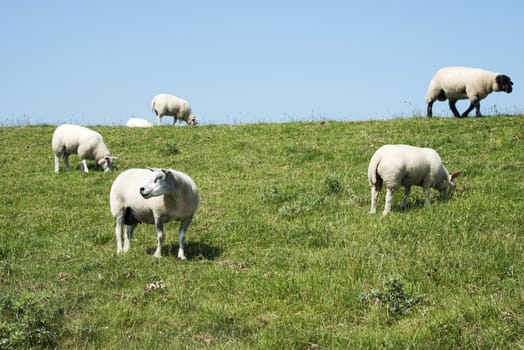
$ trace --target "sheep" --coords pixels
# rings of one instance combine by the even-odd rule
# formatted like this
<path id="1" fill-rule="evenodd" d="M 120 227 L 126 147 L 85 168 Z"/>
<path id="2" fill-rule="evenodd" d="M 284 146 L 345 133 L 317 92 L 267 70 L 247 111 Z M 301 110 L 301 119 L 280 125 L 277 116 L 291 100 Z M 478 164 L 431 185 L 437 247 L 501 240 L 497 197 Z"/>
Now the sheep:
<path id="1" fill-rule="evenodd" d="M 138 118 L 132 117 L 134 118 L 131 118 L 126 122 L 126 126 L 129 127 L 137 127 L 139 128 L 152 127 L 153 125 L 154 124 L 149 121 L 144 119 Z"/>
<path id="2" fill-rule="evenodd" d="M 460 172 L 456 172 L 450 175 L 442 164 L 441 159 L 435 150 L 428 148 L 423 148 L 406 145 L 395 144 L 397 145 L 385 145 L 381 147 L 375 152 L 370 161 L 368 169 L 368 179 L 371 190 L 371 214 L 376 214 L 376 203 L 378 195 L 384 182 L 387 188 L 384 212 L 382 216 L 386 216 L 390 212 L 396 190 L 402 185 L 404 188 L 404 196 L 400 205 L 401 209 L 406 209 L 406 201 L 412 185 L 421 186 L 424 190 L 424 202 L 426 207 L 430 205 L 429 194 L 430 187 L 440 191 L 442 199 L 448 198 L 452 193 L 455 187 L 454 179 L 460 175 Z"/>
<path id="3" fill-rule="evenodd" d="M 161 250 L 164 237 L 164 223 L 174 220 L 180 220 L 178 259 L 187 260 L 184 251 L 184 241 L 186 232 L 198 207 L 199 197 L 197 186 L 189 176 L 182 172 L 171 169 L 152 169 L 130 169 L 123 172 L 116 178 L 111 187 L 110 194 L 110 206 L 111 212 L 116 221 L 116 229 L 117 253 L 127 252 L 130 247 L 130 240 L 138 223 L 155 224 L 157 235 L 157 246 L 154 256 L 161 257 Z M 122 235 L 123 225 L 127 226 L 122 247 Z"/>
<path id="4" fill-rule="evenodd" d="M 112 170 L 113 162 L 116 158 L 110 155 L 110 152 L 104 142 L 102 136 L 98 133 L 88 128 L 77 125 L 67 124 L 63 124 L 56 128 L 53 134 L 52 141 L 52 149 L 55 155 L 54 163 L 55 167 L 55 173 L 59 172 L 60 157 L 62 156 L 66 170 L 70 170 L 69 161 L 68 157 L 72 154 L 78 154 L 82 161 L 84 171 L 88 174 L 87 160 L 95 160 L 106 172 Z"/>
<path id="5" fill-rule="evenodd" d="M 175 117 L 173 124 L 177 124 L 176 123 L 178 119 L 180 122 L 185 121 L 188 125 L 192 125 L 194 126 L 198 124 L 196 117 L 192 112 L 191 108 L 188 102 L 178 97 L 173 95 L 163 94 L 158 94 L 153 98 L 152 103 L 152 110 L 155 114 L 157 118 L 158 125 L 162 124 L 161 123 L 161 118 L 166 115 Z"/>
<path id="6" fill-rule="evenodd" d="M 449 100 L 449 106 L 455 117 L 460 118 L 464 118 L 476 107 L 476 117 L 481 117 L 480 108 L 480 101 L 493 91 L 503 91 L 507 93 L 511 93 L 513 83 L 510 78 L 506 75 L 485 70 L 479 68 L 459 67 L 444 67 L 435 74 L 430 82 L 426 97 L 427 107 L 427 116 L 431 118 L 433 103 L 437 100 L 442 101 Z M 469 99 L 471 104 L 461 116 L 456 107 L 456 101 L 462 99 Z"/>

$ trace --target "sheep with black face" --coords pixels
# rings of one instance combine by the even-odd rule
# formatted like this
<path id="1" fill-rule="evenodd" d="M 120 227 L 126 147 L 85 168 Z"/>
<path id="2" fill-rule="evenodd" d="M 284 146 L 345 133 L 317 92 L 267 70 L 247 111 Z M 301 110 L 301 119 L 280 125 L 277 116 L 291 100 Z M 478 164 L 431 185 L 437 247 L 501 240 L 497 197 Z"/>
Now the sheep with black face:
<path id="1" fill-rule="evenodd" d="M 427 107 L 427 116 L 431 118 L 433 103 L 437 100 L 442 101 L 449 100 L 449 106 L 455 117 L 466 117 L 475 108 L 477 117 L 481 117 L 480 108 L 480 101 L 492 92 L 503 91 L 507 93 L 511 93 L 513 83 L 508 75 L 493 72 L 478 68 L 460 67 L 446 67 L 441 69 L 435 74 L 430 82 L 426 97 Z M 471 103 L 465 112 L 461 115 L 456 108 L 456 101 L 463 99 L 469 99 Z"/>

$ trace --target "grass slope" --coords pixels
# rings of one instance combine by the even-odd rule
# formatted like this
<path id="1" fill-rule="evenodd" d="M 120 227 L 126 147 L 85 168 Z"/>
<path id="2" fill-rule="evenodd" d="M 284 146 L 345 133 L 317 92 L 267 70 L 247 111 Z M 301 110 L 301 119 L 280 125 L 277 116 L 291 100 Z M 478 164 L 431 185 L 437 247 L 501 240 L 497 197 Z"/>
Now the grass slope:
<path id="1" fill-rule="evenodd" d="M 258 349 L 409 348 L 413 349 L 470 348 L 524 348 L 523 228 L 524 196 L 524 117 L 492 117 L 463 119 L 416 118 L 387 121 L 304 123 L 130 129 L 123 127 L 92 127 L 102 133 L 120 168 L 114 173 L 71 171 L 54 174 L 51 147 L 52 126 L 0 127 L 0 310 L 0 348 L 117 348 L 154 349 L 175 348 Z M 113 221 L 109 209 L 109 188 L 118 173 L 130 167 L 153 167 L 177 168 L 193 177 L 201 191 L 201 206 L 186 238 L 188 262 L 177 261 L 177 224 L 169 223 L 163 259 L 152 258 L 156 241 L 153 225 L 138 226 L 129 253 L 117 257 Z M 424 208 L 421 188 L 414 188 L 405 212 L 398 210 L 399 197 L 390 216 L 369 215 L 368 161 L 375 150 L 384 143 L 403 143 L 436 148 L 449 171 L 463 170 L 453 200 L 442 202 L 432 190 L 432 207 Z M 383 209 L 385 194 L 381 192 L 378 211 Z M 71 156 L 71 165 L 80 165 L 79 158 Z"/>

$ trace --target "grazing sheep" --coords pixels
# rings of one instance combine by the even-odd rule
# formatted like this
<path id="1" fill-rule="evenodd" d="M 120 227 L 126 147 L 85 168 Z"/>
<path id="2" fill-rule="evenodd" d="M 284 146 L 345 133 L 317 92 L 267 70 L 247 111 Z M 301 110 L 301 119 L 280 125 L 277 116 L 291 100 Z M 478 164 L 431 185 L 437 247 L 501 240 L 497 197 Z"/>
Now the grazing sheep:
<path id="1" fill-rule="evenodd" d="M 455 117 L 466 117 L 476 107 L 476 117 L 481 117 L 480 108 L 480 101 L 493 91 L 503 91 L 507 93 L 511 93 L 513 83 L 509 77 L 505 75 L 477 68 L 459 67 L 446 67 L 441 69 L 435 74 L 430 82 L 426 97 L 427 107 L 427 116 L 432 117 L 432 105 L 437 100 L 442 101 L 449 100 L 449 106 Z M 469 99 L 471 103 L 468 109 L 461 115 L 459 113 L 456 107 L 456 101 L 461 99 Z"/>
<path id="2" fill-rule="evenodd" d="M 384 145 L 375 152 L 370 161 L 368 169 L 368 178 L 371 189 L 371 214 L 376 213 L 376 201 L 383 182 L 386 184 L 387 189 L 385 205 L 383 215 L 385 216 L 390 211 L 394 198 L 394 194 L 401 185 L 405 188 L 404 195 L 400 206 L 402 210 L 406 208 L 406 201 L 412 185 L 421 186 L 424 190 L 424 194 L 425 206 L 429 206 L 429 191 L 430 187 L 440 191 L 442 199 L 450 196 L 455 187 L 454 178 L 460 175 L 460 171 L 449 175 L 436 151 L 430 148 L 423 148 L 406 145 Z"/>
<path id="3" fill-rule="evenodd" d="M 157 246 L 154 256 L 160 258 L 164 234 L 163 223 L 175 220 L 180 220 L 178 259 L 186 260 L 184 253 L 184 240 L 186 231 L 190 224 L 198 206 L 199 198 L 197 187 L 193 180 L 187 175 L 181 172 L 170 169 L 129 169 L 120 174 L 113 182 L 110 193 L 110 206 L 112 214 L 116 221 L 116 227 L 117 253 L 126 252 L 130 249 L 130 240 L 134 230 L 138 223 L 155 224 L 157 235 Z M 126 225 L 126 233 L 124 237 L 124 243 L 122 248 L 122 235 L 123 225 Z"/>
<path id="4" fill-rule="evenodd" d="M 89 172 L 87 164 L 87 160 L 94 160 L 106 171 L 110 171 L 113 165 L 113 161 L 117 157 L 112 157 L 100 134 L 88 128 L 77 125 L 63 124 L 55 129 L 52 140 L 52 146 L 55 156 L 54 165 L 55 163 L 55 172 L 59 173 L 59 161 L 62 156 L 67 171 L 70 169 L 68 157 L 72 154 L 77 154 L 82 160 L 83 168 L 86 173 Z"/>
<path id="5" fill-rule="evenodd" d="M 178 97 L 173 95 L 163 94 L 159 94 L 154 97 L 152 101 L 152 109 L 155 114 L 157 118 L 158 125 L 162 124 L 161 123 L 161 118 L 164 116 L 173 116 L 174 120 L 173 124 L 176 124 L 177 120 L 181 121 L 179 122 L 185 121 L 189 125 L 198 125 L 195 114 L 193 114 L 188 102 Z"/>
<path id="6" fill-rule="evenodd" d="M 133 118 L 135 117 L 131 118 L 126 122 L 126 126 L 129 127 L 135 127 L 142 128 L 149 127 L 153 127 L 153 123 L 147 120 L 139 118 Z"/>

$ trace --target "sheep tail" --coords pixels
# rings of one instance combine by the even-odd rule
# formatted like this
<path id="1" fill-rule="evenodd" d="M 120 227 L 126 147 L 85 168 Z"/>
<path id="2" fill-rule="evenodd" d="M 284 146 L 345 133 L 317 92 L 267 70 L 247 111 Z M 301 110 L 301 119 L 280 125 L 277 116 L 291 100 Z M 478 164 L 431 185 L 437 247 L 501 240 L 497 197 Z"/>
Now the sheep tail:
<path id="1" fill-rule="evenodd" d="M 370 162 L 368 169 L 368 175 L 369 185 L 373 185 L 377 183 L 377 169 L 381 159 L 381 155 L 376 153 L 375 153 L 371 159 Z"/>
<path id="2" fill-rule="evenodd" d="M 157 97 L 153 98 L 151 105 L 151 109 L 153 113 L 154 113 L 157 118 L 158 116 L 158 112 L 156 108 L 156 98 Z"/>

